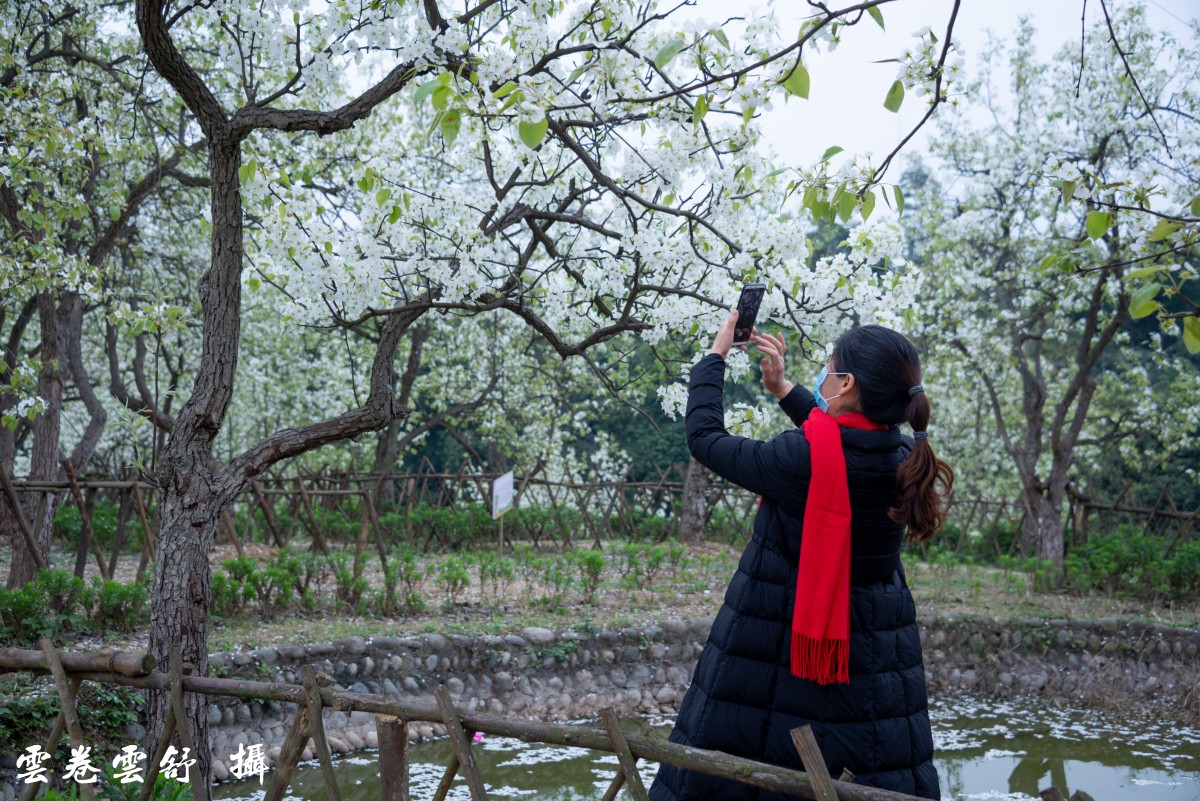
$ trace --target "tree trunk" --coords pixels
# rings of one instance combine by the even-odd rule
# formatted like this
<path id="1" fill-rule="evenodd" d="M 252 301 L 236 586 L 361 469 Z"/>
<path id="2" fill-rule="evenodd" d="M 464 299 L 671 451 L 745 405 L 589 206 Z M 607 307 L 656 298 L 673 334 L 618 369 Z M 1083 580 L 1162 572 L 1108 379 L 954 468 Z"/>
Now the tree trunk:
<path id="1" fill-rule="evenodd" d="M 41 346 L 41 369 L 38 382 L 38 394 L 45 402 L 46 408 L 33 422 L 33 442 L 29 478 L 33 480 L 56 480 L 59 472 L 59 447 L 65 354 L 62 345 L 62 327 L 54 293 L 47 291 L 40 294 L 37 301 Z M 31 525 L 35 544 L 44 563 L 49 564 L 51 522 L 62 498 L 61 492 L 21 492 L 24 512 Z M 22 586 L 36 577 L 38 570 L 34 556 L 30 554 L 23 538 L 14 539 L 14 555 L 8 579 L 9 589 Z"/>
<path id="2" fill-rule="evenodd" d="M 680 538 L 682 542 L 694 544 L 704 541 L 705 528 L 709 518 L 709 511 L 707 499 L 707 491 L 709 484 L 709 470 L 690 455 L 685 478 L 682 501 L 682 512 L 680 526 Z"/>
<path id="3" fill-rule="evenodd" d="M 1022 502 L 1026 511 L 1023 537 L 1026 544 L 1026 552 L 1032 552 L 1037 558 L 1052 563 L 1060 572 L 1064 563 L 1064 529 L 1063 512 L 1064 492 L 1048 492 L 1035 487 L 1027 487 L 1022 490 Z"/>

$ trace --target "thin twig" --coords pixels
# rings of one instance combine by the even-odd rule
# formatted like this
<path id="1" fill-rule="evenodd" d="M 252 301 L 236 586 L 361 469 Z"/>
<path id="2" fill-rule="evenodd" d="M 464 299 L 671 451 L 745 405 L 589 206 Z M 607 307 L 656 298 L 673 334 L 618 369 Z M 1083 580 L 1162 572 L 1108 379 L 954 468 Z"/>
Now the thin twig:
<path id="1" fill-rule="evenodd" d="M 1128 61 L 1127 53 L 1123 51 L 1118 41 L 1114 28 L 1105 0 L 1100 0 L 1101 5 L 1112 43 L 1122 60 L 1125 70 L 1164 142 L 1164 147 L 1169 158 L 1173 158 L 1167 137 L 1153 113 L 1152 107 L 1145 96 Z"/>
<path id="2" fill-rule="evenodd" d="M 1087 0 L 1083 0 L 1083 7 L 1081 17 L 1081 34 L 1080 61 L 1075 93 L 1076 100 L 1080 97 L 1080 91 L 1085 62 L 1086 24 L 1086 12 Z"/>

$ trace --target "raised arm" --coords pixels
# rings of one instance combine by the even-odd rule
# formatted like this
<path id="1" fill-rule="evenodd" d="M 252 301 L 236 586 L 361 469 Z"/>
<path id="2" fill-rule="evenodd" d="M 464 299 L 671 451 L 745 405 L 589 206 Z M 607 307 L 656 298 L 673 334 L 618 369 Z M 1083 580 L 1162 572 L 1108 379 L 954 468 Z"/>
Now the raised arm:
<path id="1" fill-rule="evenodd" d="M 689 450 L 697 460 L 718 475 L 757 494 L 775 498 L 782 497 L 794 489 L 798 481 L 808 476 L 810 468 L 808 446 L 802 432 L 794 428 L 766 442 L 733 435 L 724 428 L 723 392 L 725 361 L 718 353 L 709 353 L 691 371 L 686 418 L 686 431 Z"/>

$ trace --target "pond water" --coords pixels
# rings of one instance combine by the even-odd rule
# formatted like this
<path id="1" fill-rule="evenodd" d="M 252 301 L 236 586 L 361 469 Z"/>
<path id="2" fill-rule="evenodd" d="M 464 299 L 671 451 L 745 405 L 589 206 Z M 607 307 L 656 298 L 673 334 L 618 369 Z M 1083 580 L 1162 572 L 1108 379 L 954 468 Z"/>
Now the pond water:
<path id="1" fill-rule="evenodd" d="M 1014 703 L 995 703 L 959 698 L 938 700 L 931 708 L 936 750 L 935 760 L 941 776 L 943 799 L 991 801 L 1036 801 L 1038 790 L 1055 783 L 1066 795 L 1082 789 L 1099 801 L 1200 801 L 1200 731 L 1149 722 L 1128 724 L 1091 712 L 1047 709 Z M 618 770 L 616 756 L 584 749 L 533 745 L 515 739 L 485 736 L 474 748 L 490 798 L 530 798 L 551 801 L 599 801 Z M 378 754 L 369 751 L 335 760 L 342 801 L 376 801 L 379 797 Z M 447 739 L 413 746 L 410 749 L 412 801 L 429 801 L 453 753 Z M 308 801 L 327 801 L 320 768 L 315 761 L 301 764 L 294 775 L 287 798 Z M 214 799 L 262 799 L 263 789 L 255 779 L 223 784 L 214 788 Z M 470 795 L 460 777 L 449 795 L 450 801 L 469 801 Z M 665 737 L 670 731 L 670 720 L 645 720 L 647 728 Z M 647 763 L 640 768 L 647 787 L 657 766 Z"/>

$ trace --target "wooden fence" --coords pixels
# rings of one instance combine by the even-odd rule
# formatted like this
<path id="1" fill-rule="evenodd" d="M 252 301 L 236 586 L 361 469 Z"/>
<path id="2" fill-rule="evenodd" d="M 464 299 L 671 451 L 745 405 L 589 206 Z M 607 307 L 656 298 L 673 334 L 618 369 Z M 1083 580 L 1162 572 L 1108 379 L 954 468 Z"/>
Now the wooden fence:
<path id="1" fill-rule="evenodd" d="M 301 669 L 302 684 L 252 682 L 190 675 L 176 648 L 172 650 L 168 672 L 159 671 L 153 657 L 143 654 L 59 652 L 48 639 L 40 640 L 41 651 L 0 648 L 0 672 L 22 671 L 53 676 L 61 707 L 44 750 L 52 755 L 65 730 L 73 748 L 86 745 L 76 711 L 76 694 L 82 680 L 168 692 L 172 701 L 163 737 L 148 765 L 139 796 L 148 800 L 168 746 L 177 734 L 182 747 L 196 748 L 185 710 L 184 695 L 191 693 L 294 704 L 297 708 L 278 756 L 264 801 L 282 801 L 307 741 L 312 739 L 330 799 L 341 800 L 323 720 L 323 709 L 373 714 L 378 735 L 382 801 L 408 801 L 408 725 L 413 722 L 438 722 L 446 728 L 454 754 L 432 799 L 444 801 L 456 776 L 462 774 L 473 801 L 487 801 L 487 792 L 471 746 L 474 732 L 519 739 L 524 742 L 586 748 L 616 754 L 620 769 L 602 798 L 613 801 L 624 785 L 635 801 L 649 801 L 637 767 L 638 759 L 668 764 L 773 791 L 823 801 L 920 801 L 914 796 L 854 784 L 848 771 L 836 782 L 830 777 L 810 727 L 806 726 L 790 732 L 806 773 L 624 731 L 610 709 L 601 712 L 604 727 L 550 723 L 458 710 L 444 685 L 435 690 L 435 702 L 340 690 L 320 681 L 310 666 Z M 199 782 L 190 782 L 195 801 L 208 801 L 210 788 Z M 41 785 L 28 784 L 20 801 L 32 801 Z M 91 785 L 80 784 L 83 801 L 92 801 Z"/>
<path id="2" fill-rule="evenodd" d="M 234 506 L 241 514 L 223 514 L 218 535 L 243 554 L 243 543 L 257 538 L 281 548 L 300 533 L 308 536 L 313 550 L 328 554 L 330 533 L 324 524 L 331 515 L 356 531 L 357 559 L 373 543 L 384 563 L 389 545 L 396 543 L 397 531 L 383 531 L 379 511 L 391 512 L 408 522 L 420 507 L 456 510 L 490 499 L 490 486 L 500 474 L 473 472 L 468 458 L 454 472 L 440 470 L 424 457 L 415 471 L 382 475 L 327 471 L 289 476 L 266 473 L 250 484 Z M 539 550 L 548 545 L 570 548 L 579 540 L 598 546 L 605 540 L 643 538 L 648 519 L 663 523 L 657 536 L 664 538 L 675 530 L 684 482 L 682 465 L 651 469 L 656 479 L 632 480 L 632 465 L 617 480 L 597 481 L 575 476 L 569 469 L 562 478 L 550 478 L 541 461 L 528 469 L 515 472 L 514 507 L 539 507 L 552 513 L 537 518 L 519 532 Z M 11 481 L 0 471 L 7 499 L 19 492 L 68 492 L 81 513 L 83 528 L 76 555 L 76 574 L 81 576 L 90 552 L 102 577 L 115 573 L 130 522 L 135 519 L 142 532 L 138 572 L 140 578 L 154 557 L 154 485 L 139 479 L 90 478 L 64 481 Z M 1138 506 L 1125 500 L 1129 487 L 1114 501 L 1101 501 L 1072 489 L 1068 497 L 1066 540 L 1068 549 L 1086 543 L 1089 532 L 1133 522 L 1178 540 L 1192 536 L 1200 519 L 1200 510 L 1180 510 L 1165 485 L 1154 506 Z M 991 537 L 996 557 L 1017 555 L 1023 539 L 1014 536 L 1004 550 L 994 535 L 999 530 L 1019 531 L 1026 515 L 1019 501 L 952 497 L 949 521 L 957 528 L 957 537 L 941 544 L 962 552 L 974 530 Z M 712 479 L 707 492 L 713 521 L 724 520 L 747 535 L 757 496 L 727 481 Z M 101 493 L 115 499 L 119 510 L 110 554 L 102 553 L 91 529 L 91 510 Z M 416 546 L 421 550 L 454 548 L 457 544 L 433 527 Z M 412 523 L 405 522 L 407 539 L 413 541 Z M 240 532 L 234 518 L 242 521 Z"/>

